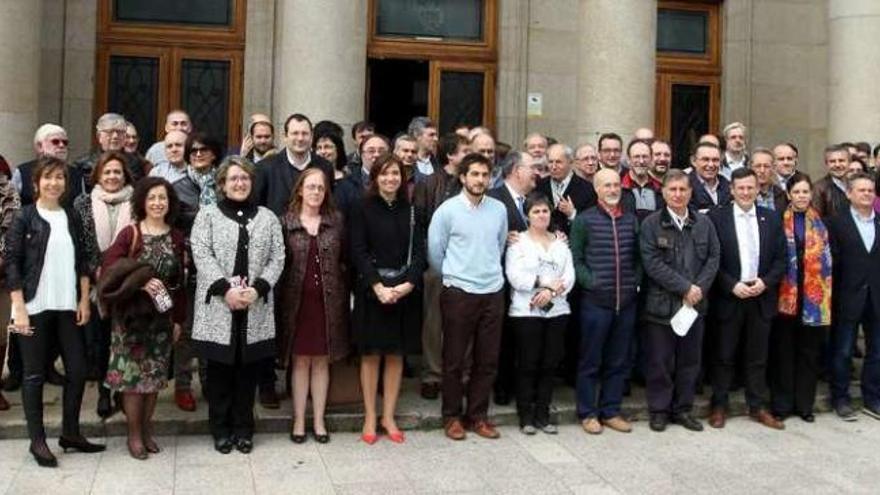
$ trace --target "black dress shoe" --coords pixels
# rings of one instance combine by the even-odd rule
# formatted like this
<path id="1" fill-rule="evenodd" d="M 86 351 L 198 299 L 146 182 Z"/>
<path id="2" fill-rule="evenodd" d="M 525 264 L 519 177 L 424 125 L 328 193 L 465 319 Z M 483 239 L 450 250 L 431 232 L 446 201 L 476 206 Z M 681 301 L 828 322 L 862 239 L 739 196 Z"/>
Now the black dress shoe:
<path id="1" fill-rule="evenodd" d="M 800 418 L 805 422 L 810 423 L 814 423 L 815 421 L 815 415 L 812 413 L 805 413 L 800 415 Z"/>
<path id="2" fill-rule="evenodd" d="M 291 442 L 299 444 L 305 443 L 306 439 L 307 438 L 305 434 L 298 434 L 290 433 L 290 437 Z"/>
<path id="3" fill-rule="evenodd" d="M 329 442 L 330 440 L 329 433 L 319 434 L 317 432 L 313 432 L 313 437 L 316 442 L 321 444 L 325 444 Z"/>
<path id="4" fill-rule="evenodd" d="M 3 387 L 3 391 L 9 392 L 13 392 L 19 390 L 21 386 L 21 380 L 22 382 L 21 376 L 18 376 L 10 374 L 6 379 Z"/>
<path id="5" fill-rule="evenodd" d="M 58 442 L 60 447 L 64 450 L 65 454 L 69 450 L 85 453 L 94 453 L 101 452 L 106 450 L 106 446 L 101 444 L 95 444 L 90 442 L 84 437 L 80 435 L 79 437 L 68 438 L 63 436 L 60 437 Z"/>
<path id="6" fill-rule="evenodd" d="M 50 467 L 54 468 L 58 466 L 57 458 L 52 453 L 46 444 L 45 439 L 37 439 L 39 440 L 32 441 L 29 450 L 37 464 L 42 467 Z"/>
<path id="7" fill-rule="evenodd" d="M 214 446 L 215 450 L 223 454 L 228 454 L 232 451 L 235 446 L 230 438 L 226 437 L 215 439 Z"/>
<path id="8" fill-rule="evenodd" d="M 697 431 L 695 432 L 703 431 L 704 428 L 702 423 L 689 414 L 678 414 L 672 417 L 672 422 L 681 426 L 691 431 Z"/>
<path id="9" fill-rule="evenodd" d="M 662 432 L 666 429 L 668 422 L 668 416 L 663 413 L 655 413 L 650 415 L 649 426 L 652 431 L 658 432 Z"/>
<path id="10" fill-rule="evenodd" d="M 240 452 L 244 454 L 249 454 L 253 449 L 253 440 L 246 438 L 238 438 L 235 443 L 235 448 Z"/>

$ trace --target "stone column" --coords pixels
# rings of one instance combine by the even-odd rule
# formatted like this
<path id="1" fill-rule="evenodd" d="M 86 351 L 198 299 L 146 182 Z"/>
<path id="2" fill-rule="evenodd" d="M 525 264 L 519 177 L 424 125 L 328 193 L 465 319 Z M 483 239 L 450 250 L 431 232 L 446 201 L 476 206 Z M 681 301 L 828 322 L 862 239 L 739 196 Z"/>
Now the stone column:
<path id="1" fill-rule="evenodd" d="M 365 117 L 367 18 L 367 0 L 282 0 L 277 3 L 275 21 L 275 52 L 273 118 L 278 124 L 278 135 L 283 133 L 281 126 L 288 115 L 295 112 L 306 114 L 313 121 L 332 120 L 347 128 Z"/>
<path id="2" fill-rule="evenodd" d="M 577 111 L 576 127 L 578 140 L 595 141 L 602 132 L 617 132 L 626 139 L 639 127 L 654 128 L 655 100 L 655 68 L 657 0 L 580 0 L 579 22 L 580 36 L 576 58 L 573 62 L 578 66 Z"/>
<path id="3" fill-rule="evenodd" d="M 15 0 L 0 0 L 0 69 L 0 141 L 0 153 L 13 165 L 23 162 L 33 156 L 33 135 L 37 126 L 39 106 L 38 102 L 40 63 L 42 0 L 21 1 Z"/>
<path id="4" fill-rule="evenodd" d="M 873 90 L 880 81 L 880 52 L 876 48 L 876 44 L 871 42 L 880 30 L 880 2 L 873 0 L 828 0 L 829 26 L 829 141 L 833 142 L 866 140 L 873 143 L 880 134 L 880 99 Z"/>

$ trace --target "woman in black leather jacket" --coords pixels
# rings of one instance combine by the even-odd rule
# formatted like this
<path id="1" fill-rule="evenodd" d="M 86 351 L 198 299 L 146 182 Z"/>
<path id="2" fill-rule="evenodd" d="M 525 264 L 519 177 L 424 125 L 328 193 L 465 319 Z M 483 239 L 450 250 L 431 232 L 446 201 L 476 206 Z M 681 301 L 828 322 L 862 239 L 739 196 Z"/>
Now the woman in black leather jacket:
<path id="1" fill-rule="evenodd" d="M 86 362 L 83 336 L 78 326 L 88 322 L 90 312 L 88 267 L 82 244 L 81 231 L 76 215 L 60 206 L 67 187 L 67 164 L 59 159 L 47 157 L 39 160 L 33 175 L 36 202 L 21 209 L 14 219 L 6 238 L 6 284 L 11 293 L 13 321 L 9 329 L 21 334 L 20 343 L 24 368 L 22 399 L 30 440 L 30 451 L 39 466 L 57 467 L 57 460 L 47 446 L 43 418 L 42 392 L 50 341 L 57 340 L 65 368 L 66 380 L 64 385 L 62 432 L 59 442 L 60 448 L 88 452 L 104 451 L 104 446 L 88 442 L 79 431 L 79 417 L 86 375 Z"/>

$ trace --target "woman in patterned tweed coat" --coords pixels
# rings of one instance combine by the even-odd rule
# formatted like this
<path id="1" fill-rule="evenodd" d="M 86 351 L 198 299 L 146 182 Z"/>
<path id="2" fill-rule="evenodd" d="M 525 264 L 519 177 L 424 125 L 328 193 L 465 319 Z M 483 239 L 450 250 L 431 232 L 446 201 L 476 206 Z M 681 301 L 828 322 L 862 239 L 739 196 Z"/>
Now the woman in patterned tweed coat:
<path id="1" fill-rule="evenodd" d="M 275 355 L 275 330 L 272 289 L 283 270 L 285 253 L 279 220 L 270 210 L 255 205 L 251 195 L 255 172 L 253 164 L 244 158 L 233 156 L 224 160 L 216 176 L 219 203 L 201 208 L 195 220 L 191 236 L 191 247 L 197 271 L 197 281 L 192 340 L 207 364 L 207 396 L 209 404 L 209 423 L 217 451 L 226 454 L 235 448 L 244 453 L 251 452 L 254 425 L 253 408 L 260 361 Z"/>

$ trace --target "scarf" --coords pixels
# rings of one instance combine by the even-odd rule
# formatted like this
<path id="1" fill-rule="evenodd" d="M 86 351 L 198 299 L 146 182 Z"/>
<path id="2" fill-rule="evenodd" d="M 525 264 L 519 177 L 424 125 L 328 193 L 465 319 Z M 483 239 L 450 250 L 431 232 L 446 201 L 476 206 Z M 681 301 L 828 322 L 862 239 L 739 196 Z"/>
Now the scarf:
<path id="1" fill-rule="evenodd" d="M 119 233 L 123 229 L 132 222 L 130 201 L 133 190 L 132 186 L 127 185 L 115 193 L 109 193 L 103 190 L 101 186 L 96 184 L 93 188 L 91 194 L 91 203 L 97 241 L 100 252 L 107 250 Z"/>
<path id="2" fill-rule="evenodd" d="M 831 318 L 832 263 L 827 230 L 814 208 L 809 208 L 805 214 L 804 250 L 803 259 L 804 280 L 803 287 L 801 321 L 805 326 L 826 326 L 830 324 Z M 787 271 L 780 284 L 778 311 L 784 315 L 797 316 L 798 288 L 798 268 L 797 251 L 794 228 L 794 211 L 789 207 L 783 213 L 783 224 L 786 242 Z"/>
<path id="3" fill-rule="evenodd" d="M 215 172 L 214 167 L 209 167 L 206 172 L 200 172 L 190 165 L 187 165 L 186 172 L 189 178 L 200 188 L 199 205 L 208 205 L 217 203 L 216 195 Z"/>

